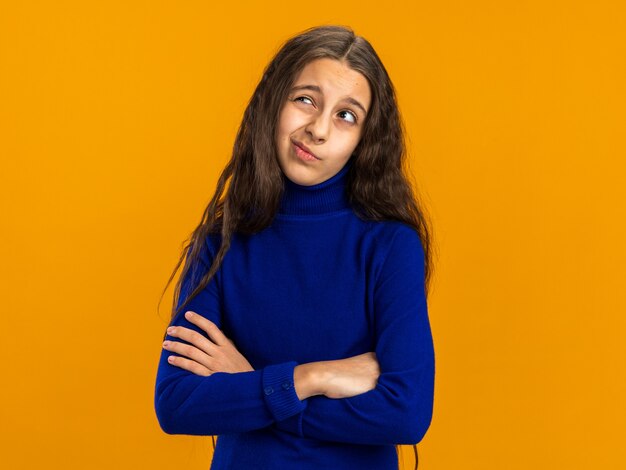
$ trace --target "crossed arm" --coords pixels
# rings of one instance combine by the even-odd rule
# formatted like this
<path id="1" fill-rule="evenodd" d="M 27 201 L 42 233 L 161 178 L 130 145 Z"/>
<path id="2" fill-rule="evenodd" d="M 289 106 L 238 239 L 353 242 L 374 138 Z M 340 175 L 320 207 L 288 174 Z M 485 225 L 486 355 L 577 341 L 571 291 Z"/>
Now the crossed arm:
<path id="1" fill-rule="evenodd" d="M 184 340 L 191 344 L 168 340 L 164 341 L 163 346 L 166 350 L 180 354 L 181 356 L 170 355 L 167 360 L 172 364 L 200 376 L 208 376 L 216 372 L 224 372 L 233 373 L 254 371 L 254 369 L 244 356 L 237 350 L 235 344 L 210 320 L 192 311 L 186 311 L 185 317 L 208 335 L 208 339 L 196 331 L 183 327 L 168 327 L 167 334 Z M 340 360 L 311 362 L 294 366 L 293 382 L 298 399 L 303 400 L 315 395 L 323 395 L 333 398 L 343 398 L 360 394 L 373 389 L 380 374 L 379 366 L 374 353 L 367 353 Z"/>
<path id="2" fill-rule="evenodd" d="M 255 371 L 220 329 L 218 291 L 212 283 L 190 302 L 189 309 L 198 314 L 190 319 L 182 315 L 173 320 L 174 330 L 169 333 L 170 346 L 162 351 L 157 377 L 155 405 L 159 422 L 166 433 L 212 435 L 232 432 L 243 432 L 270 426 L 298 436 L 330 441 L 366 444 L 413 444 L 420 441 L 429 427 L 432 415 L 434 386 L 434 352 L 424 290 L 423 253 L 420 240 L 414 230 L 398 230 L 382 269 L 375 292 L 377 350 L 365 354 L 339 360 L 299 364 L 294 361 L 271 365 Z M 169 351 L 183 355 L 168 363 Z M 176 338 L 188 341 L 188 345 L 172 340 Z"/>

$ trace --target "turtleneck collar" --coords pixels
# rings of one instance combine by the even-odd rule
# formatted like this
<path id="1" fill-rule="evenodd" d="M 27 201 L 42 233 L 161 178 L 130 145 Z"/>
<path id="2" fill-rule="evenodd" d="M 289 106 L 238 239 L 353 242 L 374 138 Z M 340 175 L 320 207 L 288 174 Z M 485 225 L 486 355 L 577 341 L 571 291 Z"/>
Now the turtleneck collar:
<path id="1" fill-rule="evenodd" d="M 351 158 L 337 174 L 322 182 L 314 185 L 308 186 L 298 184 L 292 181 L 283 173 L 284 189 L 278 213 L 285 215 L 318 215 L 342 210 L 350 207 L 345 188 L 346 184 L 346 176 L 351 165 Z"/>

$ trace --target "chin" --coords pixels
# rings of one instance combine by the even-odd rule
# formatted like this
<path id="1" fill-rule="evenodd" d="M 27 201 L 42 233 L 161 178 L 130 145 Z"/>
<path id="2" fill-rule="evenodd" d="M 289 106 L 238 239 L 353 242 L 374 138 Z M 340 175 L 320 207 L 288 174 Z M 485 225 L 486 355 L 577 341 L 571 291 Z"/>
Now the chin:
<path id="1" fill-rule="evenodd" d="M 292 164 L 288 163 L 288 164 L 281 167 L 286 177 L 293 182 L 300 185 L 307 186 L 314 185 L 319 179 L 319 175 L 315 172 L 296 164 Z"/>

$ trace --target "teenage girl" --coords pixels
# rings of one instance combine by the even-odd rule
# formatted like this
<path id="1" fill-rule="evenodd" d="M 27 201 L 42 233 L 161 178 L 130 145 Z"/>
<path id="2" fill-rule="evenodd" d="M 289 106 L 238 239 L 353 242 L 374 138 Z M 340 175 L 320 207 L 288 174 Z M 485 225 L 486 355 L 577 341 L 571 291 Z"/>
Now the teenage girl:
<path id="1" fill-rule="evenodd" d="M 243 116 L 230 159 L 219 178 L 215 192 L 197 228 L 193 232 L 167 285 L 184 260 L 184 268 L 176 285 L 171 322 L 167 330 L 156 377 L 155 408 L 159 424 L 165 433 L 218 436 L 210 469 L 398 469 L 398 445 L 413 444 L 417 469 L 417 445 L 431 424 L 436 363 L 426 301 L 431 269 L 430 228 L 407 177 L 403 127 L 390 77 L 370 43 L 344 26 L 323 26 L 307 30 L 287 41 L 267 66 Z"/>

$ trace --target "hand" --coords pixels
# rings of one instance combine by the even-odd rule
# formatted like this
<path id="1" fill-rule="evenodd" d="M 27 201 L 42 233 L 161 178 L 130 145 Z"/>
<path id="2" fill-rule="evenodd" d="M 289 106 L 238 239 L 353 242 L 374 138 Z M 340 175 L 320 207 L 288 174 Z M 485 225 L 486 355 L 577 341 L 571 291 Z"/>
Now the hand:
<path id="1" fill-rule="evenodd" d="M 320 387 L 324 395 L 330 398 L 343 398 L 358 395 L 366 392 L 375 388 L 380 374 L 380 368 L 374 351 L 339 360 L 322 361 L 324 368 L 323 381 Z"/>
<path id="2" fill-rule="evenodd" d="M 180 326 L 169 327 L 167 333 L 171 336 L 176 336 L 194 345 L 193 346 L 177 341 L 165 341 L 162 346 L 168 350 L 192 358 L 188 359 L 172 355 L 168 359 L 168 363 L 187 370 L 201 376 L 208 376 L 216 372 L 226 372 L 231 373 L 253 371 L 252 367 L 245 357 L 237 350 L 232 340 L 226 337 L 216 325 L 201 315 L 191 312 L 186 312 L 185 317 L 190 321 L 208 334 L 210 340 L 194 330 Z"/>

